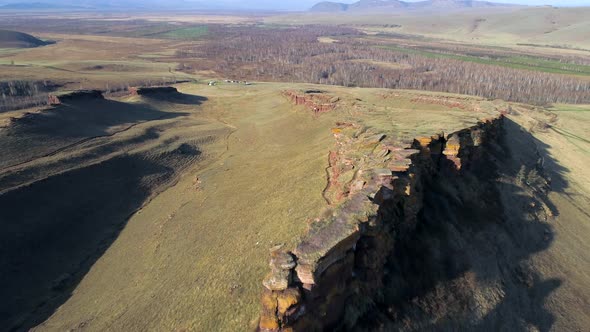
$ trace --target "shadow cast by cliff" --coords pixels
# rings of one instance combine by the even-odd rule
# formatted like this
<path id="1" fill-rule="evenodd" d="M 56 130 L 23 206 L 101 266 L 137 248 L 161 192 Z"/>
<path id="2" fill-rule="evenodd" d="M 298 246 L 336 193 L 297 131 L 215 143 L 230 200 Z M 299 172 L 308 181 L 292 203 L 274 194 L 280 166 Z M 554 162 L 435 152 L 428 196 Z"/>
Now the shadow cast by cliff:
<path id="1" fill-rule="evenodd" d="M 84 142 L 101 137 L 110 137 L 128 130 L 141 123 L 148 121 L 170 119 L 187 115 L 187 113 L 179 112 L 166 112 L 159 110 L 148 104 L 135 104 L 103 99 L 91 99 L 89 100 L 77 100 L 35 113 L 29 113 L 19 118 L 13 119 L 8 127 L 0 129 L 0 150 L 7 157 L 0 160 L 0 168 L 7 168 L 21 165 L 41 157 L 50 156 L 66 149 L 70 149 Z"/>
<path id="2" fill-rule="evenodd" d="M 172 88 L 169 90 L 164 90 L 156 88 L 149 90 L 145 89 L 138 91 L 143 97 L 149 100 L 174 103 L 178 104 L 189 105 L 198 105 L 206 101 L 207 99 L 206 97 L 194 95 L 186 94 L 177 91 L 176 89 Z"/>
<path id="3" fill-rule="evenodd" d="M 15 187 L 15 182 L 22 178 L 17 174 L 11 178 L 2 179 L 10 189 L 0 194 L 0 282 L 2 293 L 0 304 L 0 326 L 7 331 L 26 331 L 45 321 L 66 301 L 93 265 L 106 251 L 116 239 L 132 215 L 159 190 L 174 182 L 180 170 L 202 156 L 199 148 L 191 142 L 167 142 L 154 150 L 122 154 L 97 163 L 82 162 L 76 167 L 24 186 Z M 78 138 L 80 134 L 88 135 L 89 130 L 95 135 L 110 135 L 107 129 L 116 124 L 138 121 L 178 117 L 185 114 L 162 112 L 145 105 L 133 105 L 107 100 L 89 101 L 102 107 L 98 109 L 84 109 L 85 105 L 72 103 L 33 117 L 33 123 L 20 123 L 21 129 L 12 132 L 26 138 L 32 130 L 40 135 Z M 95 147 L 90 157 L 109 156 L 120 149 L 149 140 L 158 139 L 158 131 L 148 130 L 128 139 Z M 55 128 L 64 117 L 70 119 L 61 131 Z M 88 116 L 87 123 L 82 123 L 76 128 L 76 120 Z M 22 174 L 35 173 L 26 169 Z M 69 161 L 73 162 L 79 156 L 75 155 Z"/>
<path id="4" fill-rule="evenodd" d="M 553 314 L 545 309 L 544 304 L 548 296 L 563 283 L 560 279 L 543 280 L 530 261 L 531 255 L 545 250 L 551 245 L 554 235 L 549 221 L 559 212 L 546 196 L 548 190 L 563 192 L 568 185 L 563 175 L 568 171 L 551 158 L 547 146 L 509 119 L 505 119 L 502 133 L 497 141 L 486 143 L 482 152 L 458 176 L 443 173 L 430 181 L 424 191 L 424 208 L 419 212 L 416 231 L 408 238 L 398 238 L 394 251 L 388 262 L 384 289 L 373 305 L 375 309 L 366 314 L 353 329 L 360 330 L 441 331 L 490 331 L 497 330 L 528 331 L 532 328 L 542 331 L 549 331 L 555 321 Z M 552 175 L 546 174 L 543 165 L 552 163 Z M 441 156 L 440 164 L 451 163 Z"/>

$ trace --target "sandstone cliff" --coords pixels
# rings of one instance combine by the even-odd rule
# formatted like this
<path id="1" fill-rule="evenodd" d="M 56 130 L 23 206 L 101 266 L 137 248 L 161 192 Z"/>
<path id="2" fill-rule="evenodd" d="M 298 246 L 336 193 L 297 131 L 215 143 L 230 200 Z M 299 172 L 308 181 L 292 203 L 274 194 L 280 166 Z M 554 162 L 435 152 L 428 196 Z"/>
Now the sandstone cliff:
<path id="1" fill-rule="evenodd" d="M 484 120 L 475 126 L 449 134 L 436 134 L 429 137 L 418 137 L 412 143 L 405 146 L 388 138 L 387 134 L 365 131 L 353 124 L 341 124 L 333 130 L 338 149 L 330 154 L 329 180 L 324 195 L 331 208 L 311 224 L 309 230 L 297 247 L 290 251 L 279 246 L 271 250 L 270 273 L 263 282 L 262 311 L 259 327 L 261 331 L 302 331 L 321 330 L 354 325 L 363 313 L 350 313 L 351 304 L 359 299 L 380 297 L 385 277 L 389 272 L 387 265 L 392 258 L 397 243 L 415 232 L 418 219 L 424 205 L 425 188 L 436 176 L 460 177 L 478 162 L 486 144 L 497 140 L 504 116 Z"/>
<path id="2" fill-rule="evenodd" d="M 339 100 L 339 98 L 328 95 L 324 95 L 321 91 L 311 90 L 301 92 L 288 90 L 283 93 L 286 97 L 290 99 L 293 104 L 298 105 L 303 105 L 307 107 L 316 113 L 315 114 L 328 112 L 335 109 Z"/>

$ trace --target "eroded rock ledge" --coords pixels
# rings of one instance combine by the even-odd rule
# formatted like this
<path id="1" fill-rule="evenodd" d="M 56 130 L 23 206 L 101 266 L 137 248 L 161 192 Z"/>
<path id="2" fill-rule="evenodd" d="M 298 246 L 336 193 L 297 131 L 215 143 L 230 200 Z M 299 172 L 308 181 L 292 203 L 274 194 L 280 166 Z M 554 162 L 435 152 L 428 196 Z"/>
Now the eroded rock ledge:
<path id="1" fill-rule="evenodd" d="M 323 91 L 316 90 L 298 91 L 287 90 L 283 92 L 284 96 L 291 100 L 292 103 L 296 105 L 302 105 L 307 107 L 312 110 L 316 113 L 323 113 L 331 111 L 335 109 L 340 98 L 323 93 Z"/>
<path id="2" fill-rule="evenodd" d="M 100 100 L 104 99 L 102 91 L 98 90 L 79 90 L 60 95 L 50 95 L 48 98 L 48 105 L 59 105 L 63 103 L 68 103 L 73 101 L 90 100 Z"/>
<path id="3" fill-rule="evenodd" d="M 391 256 L 396 241 L 415 230 L 418 212 L 423 208 L 423 188 L 435 175 L 460 176 L 481 153 L 486 142 L 496 140 L 504 119 L 501 115 L 496 118 L 482 120 L 477 125 L 449 134 L 436 134 L 430 137 L 418 137 L 412 142 L 401 144 L 389 138 L 386 134 L 371 132 L 353 124 L 340 123 L 333 131 L 339 149 L 330 153 L 330 167 L 328 171 L 328 185 L 323 195 L 331 207 L 311 224 L 308 232 L 296 248 L 290 251 L 279 246 L 271 250 L 270 273 L 263 282 L 262 309 L 259 326 L 259 331 L 313 331 L 337 328 L 344 320 L 346 305 L 360 296 L 375 297 L 382 286 L 386 262 Z"/>

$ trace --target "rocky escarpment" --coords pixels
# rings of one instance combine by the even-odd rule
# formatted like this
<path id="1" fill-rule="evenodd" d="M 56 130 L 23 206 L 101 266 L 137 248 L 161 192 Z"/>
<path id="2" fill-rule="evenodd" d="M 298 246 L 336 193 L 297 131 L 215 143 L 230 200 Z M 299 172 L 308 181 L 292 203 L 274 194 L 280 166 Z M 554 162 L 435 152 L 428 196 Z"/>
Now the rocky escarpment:
<path id="1" fill-rule="evenodd" d="M 72 92 L 59 95 L 49 95 L 47 103 L 54 106 L 75 101 L 100 100 L 105 99 L 102 91 L 98 90 L 78 90 Z M 135 95 L 148 97 L 171 96 L 177 96 L 180 94 L 176 88 L 167 86 L 161 87 L 130 87 L 128 91 L 124 94 L 131 95 Z"/>
<path id="2" fill-rule="evenodd" d="M 335 109 L 340 98 L 325 94 L 321 91 L 317 90 L 310 90 L 298 92 L 298 91 L 287 90 L 282 93 L 293 102 L 292 103 L 296 105 L 302 105 L 312 110 L 317 114 L 331 111 Z"/>
<path id="3" fill-rule="evenodd" d="M 460 177 L 479 159 L 487 143 L 495 141 L 503 122 L 503 116 L 484 120 L 474 126 L 449 134 L 438 134 L 428 137 L 419 137 L 405 145 L 391 139 L 386 134 L 371 132 L 353 124 L 341 124 L 333 130 L 338 149 L 330 154 L 329 182 L 324 194 L 331 207 L 310 225 L 310 229 L 295 249 L 288 250 L 279 246 L 271 249 L 270 274 L 263 280 L 262 310 L 259 326 L 260 331 L 317 331 L 353 325 L 362 314 L 350 313 L 351 304 L 363 298 L 375 298 L 381 295 L 388 264 L 400 239 L 407 238 L 415 231 L 424 202 L 425 189 L 430 181 L 437 176 Z"/>
<path id="4" fill-rule="evenodd" d="M 146 87 L 134 88 L 130 88 L 129 91 L 131 95 L 150 96 L 156 95 L 159 94 L 177 94 L 178 90 L 173 87 L 169 87 L 165 86 L 167 87 Z"/>
<path id="5" fill-rule="evenodd" d="M 102 91 L 98 90 L 79 90 L 68 93 L 60 95 L 50 95 L 48 98 L 48 103 L 51 105 L 59 105 L 63 103 L 68 103 L 73 101 L 94 100 L 100 100 L 104 99 Z"/>

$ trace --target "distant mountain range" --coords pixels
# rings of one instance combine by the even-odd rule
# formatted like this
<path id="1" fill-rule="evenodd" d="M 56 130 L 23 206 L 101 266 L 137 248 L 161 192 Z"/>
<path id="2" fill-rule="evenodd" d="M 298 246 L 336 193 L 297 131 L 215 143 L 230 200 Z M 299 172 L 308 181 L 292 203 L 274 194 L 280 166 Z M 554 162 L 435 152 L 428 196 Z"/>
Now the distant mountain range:
<path id="1" fill-rule="evenodd" d="M 308 0 L 306 5 L 297 4 L 293 1 L 259 0 L 254 1 L 250 0 L 217 0 L 213 1 L 207 0 L 34 0 L 30 1 L 16 0 L 0 0 L 0 10 L 30 11 L 41 10 L 90 10 L 88 11 L 101 10 L 113 11 L 122 10 L 141 10 L 145 11 L 160 10 L 194 10 L 255 11 L 292 10 L 296 8 L 300 10 L 305 10 L 313 2 Z"/>
<path id="2" fill-rule="evenodd" d="M 355 3 L 349 4 L 327 1 L 321 2 L 313 6 L 309 11 L 316 12 L 355 12 L 393 10 L 416 10 L 435 9 L 439 10 L 450 9 L 473 8 L 502 7 L 513 7 L 519 5 L 482 1 L 460 0 L 431 0 L 416 2 L 407 2 L 396 0 L 361 0 Z"/>
<path id="3" fill-rule="evenodd" d="M 202 7 L 207 8 L 201 2 L 189 2 L 182 0 L 171 0 L 167 1 L 161 0 L 121 0 L 117 1 L 113 0 L 55 0 L 44 2 L 28 2 L 16 1 L 4 4 L 0 3 L 0 9 L 11 10 L 55 10 L 59 9 L 84 10 L 100 10 L 123 9 L 176 9 L 184 9 L 188 7 Z"/>
<path id="4" fill-rule="evenodd" d="M 248 0 L 237 1 L 233 0 L 218 0 L 214 1 L 200 0 L 35 0 L 31 1 L 15 0 L 0 0 L 0 10 L 28 11 L 43 10 L 140 10 L 148 11 L 159 10 L 241 10 L 249 11 L 264 10 L 291 10 L 295 8 L 302 10 L 311 2 L 307 0 L 296 6 L 295 1 L 258 0 L 254 1 Z M 511 5 L 480 1 L 452 0 L 432 0 L 417 2 L 407 2 L 396 0 L 361 0 L 352 4 L 340 3 L 336 1 L 330 2 L 320 2 L 310 10 L 316 12 L 348 12 L 377 11 L 395 9 L 449 9 L 479 7 L 502 7 Z"/>

